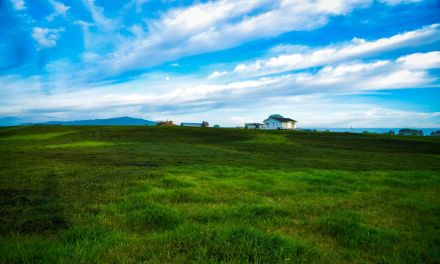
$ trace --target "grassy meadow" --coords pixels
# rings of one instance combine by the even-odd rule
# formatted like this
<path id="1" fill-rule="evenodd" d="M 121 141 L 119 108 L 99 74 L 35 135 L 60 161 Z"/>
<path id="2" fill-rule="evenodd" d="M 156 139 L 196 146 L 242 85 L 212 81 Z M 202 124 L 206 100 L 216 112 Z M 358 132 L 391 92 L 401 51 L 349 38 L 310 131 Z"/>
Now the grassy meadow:
<path id="1" fill-rule="evenodd" d="M 407 137 L 376 135 L 331 133 L 312 133 L 288 131 L 261 131 L 230 129 L 163 127 L 95 127 L 36 126 L 0 128 L 0 263 L 440 263 L 440 139 L 432 137 Z"/>

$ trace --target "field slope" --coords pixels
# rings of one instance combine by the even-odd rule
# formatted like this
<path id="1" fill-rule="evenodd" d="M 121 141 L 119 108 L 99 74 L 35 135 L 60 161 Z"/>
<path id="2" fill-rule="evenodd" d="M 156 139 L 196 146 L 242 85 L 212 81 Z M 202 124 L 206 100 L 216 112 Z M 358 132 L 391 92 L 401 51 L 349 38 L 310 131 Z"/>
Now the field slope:
<path id="1" fill-rule="evenodd" d="M 224 129 L 140 127 L 95 127 L 37 126 L 0 128 L 0 263 L 440 263 L 440 142 L 438 138 L 365 135 Z"/>

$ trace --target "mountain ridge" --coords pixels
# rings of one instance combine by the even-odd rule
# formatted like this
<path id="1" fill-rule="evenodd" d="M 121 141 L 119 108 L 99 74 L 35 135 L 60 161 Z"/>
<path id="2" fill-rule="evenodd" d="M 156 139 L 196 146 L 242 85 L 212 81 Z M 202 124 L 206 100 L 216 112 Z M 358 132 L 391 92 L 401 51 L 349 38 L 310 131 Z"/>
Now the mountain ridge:
<path id="1" fill-rule="evenodd" d="M 143 125 L 152 126 L 156 125 L 156 122 L 140 118 L 136 118 L 126 116 L 122 117 L 118 117 L 103 119 L 93 119 L 83 120 L 61 121 L 53 121 L 38 123 L 27 123 L 21 125 L 113 125 L 117 126 L 132 125 L 139 126 Z"/>

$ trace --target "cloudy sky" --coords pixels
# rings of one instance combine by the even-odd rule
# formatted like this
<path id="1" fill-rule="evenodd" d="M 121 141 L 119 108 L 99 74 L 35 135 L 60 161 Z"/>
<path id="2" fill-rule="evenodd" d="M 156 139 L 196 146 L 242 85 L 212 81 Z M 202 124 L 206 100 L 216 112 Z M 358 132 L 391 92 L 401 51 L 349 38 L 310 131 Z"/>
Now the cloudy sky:
<path id="1" fill-rule="evenodd" d="M 221 0 L 217 1 L 151 0 L 108 1 L 102 0 L 0 0 L 0 124 L 60 120 L 71 120 L 128 116 L 145 118 L 151 120 L 202 121 L 230 126 L 252 121 L 260 121 L 270 114 L 281 114 L 299 121 L 299 127 L 440 127 L 440 0 Z"/>

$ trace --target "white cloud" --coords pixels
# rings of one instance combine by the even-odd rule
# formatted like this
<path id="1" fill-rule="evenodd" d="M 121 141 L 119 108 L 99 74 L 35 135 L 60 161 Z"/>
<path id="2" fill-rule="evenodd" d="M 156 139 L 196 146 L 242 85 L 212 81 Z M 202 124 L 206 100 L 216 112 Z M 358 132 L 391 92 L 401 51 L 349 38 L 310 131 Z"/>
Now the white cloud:
<path id="1" fill-rule="evenodd" d="M 14 9 L 20 11 L 26 9 L 26 4 L 24 0 L 10 0 L 12 5 Z"/>
<path id="2" fill-rule="evenodd" d="M 280 113 L 299 120 L 300 127 L 431 127 L 440 127 L 440 112 L 405 111 L 370 103 L 365 103 L 354 100 L 347 101 L 334 98 L 329 94 L 320 93 L 305 95 L 279 95 L 259 97 L 248 100 L 240 99 L 232 104 L 219 103 L 220 107 L 215 107 L 217 98 L 201 101 L 178 97 L 177 95 L 162 97 L 158 94 L 148 94 L 142 91 L 127 93 L 121 93 L 119 86 L 105 87 L 98 87 L 81 91 L 47 94 L 38 91 L 38 85 L 34 85 L 32 96 L 28 93 L 13 100 L 6 100 L 4 104 L 0 104 L 0 115 L 11 115 L 20 116 L 27 120 L 36 121 L 44 121 L 58 119 L 66 120 L 90 118 L 102 118 L 113 117 L 116 111 L 127 115 L 143 117 L 154 120 L 168 119 L 178 122 L 192 120 L 206 120 L 223 125 L 241 125 L 245 122 L 253 122 L 260 121 L 269 114 Z M 0 83 L 4 84 L 7 89 L 2 92 L 2 98 L 8 95 L 3 93 L 14 88 L 29 86 L 22 82 L 16 84 L 13 77 L 5 81 L 0 78 Z M 29 83 L 37 83 L 43 81 L 34 79 Z M 247 87 L 251 90 L 257 86 L 253 85 Z M 223 98 L 227 100 L 237 100 L 237 98 Z M 211 98 L 212 94 L 207 93 L 206 97 Z M 142 107 L 147 106 L 147 110 Z"/>
<path id="3" fill-rule="evenodd" d="M 438 51 L 432 51 L 434 52 L 422 53 L 417 53 L 405 56 L 398 59 L 398 63 L 399 62 L 403 64 L 405 68 L 414 69 L 431 69 L 440 68 L 440 52 Z"/>
<path id="4" fill-rule="evenodd" d="M 65 5 L 65 4 L 58 2 L 54 0 L 50 0 L 49 2 L 50 2 L 57 13 L 61 15 L 65 15 L 70 8 L 70 7 Z"/>
<path id="5" fill-rule="evenodd" d="M 89 68 L 93 67 L 100 77 L 104 78 L 110 76 L 108 68 L 108 65 L 102 65 L 105 56 L 106 56 L 119 45 L 121 41 L 128 38 L 120 33 L 122 30 L 126 32 L 136 33 L 136 26 L 128 27 L 122 22 L 122 17 L 109 18 L 105 14 L 104 8 L 96 4 L 94 0 L 81 0 L 82 3 L 87 11 L 89 12 L 92 19 L 91 21 L 87 21 L 80 19 L 75 20 L 74 23 L 80 27 L 83 36 L 84 54 L 95 54 L 99 56 L 95 61 L 84 61 L 83 68 Z M 101 65 L 100 69 L 98 66 L 98 61 Z"/>
<path id="6" fill-rule="evenodd" d="M 100 26 L 102 30 L 107 30 L 107 31 L 115 28 L 117 22 L 110 19 L 105 16 L 103 8 L 98 6 L 95 4 L 95 0 L 82 0 L 83 4 L 90 13 L 94 21 L 94 22 Z"/>
<path id="7" fill-rule="evenodd" d="M 228 74 L 228 72 L 224 71 L 215 71 L 207 77 L 209 78 L 207 79 L 214 79 L 222 77 Z"/>
<path id="8" fill-rule="evenodd" d="M 85 52 L 81 56 L 83 64 L 77 66 L 68 61 L 48 65 L 45 70 L 50 74 L 45 78 L 31 78 L 26 81 L 16 81 L 0 77 L 0 86 L 13 93 L 0 91 L 0 114 L 23 114 L 38 113 L 63 117 L 94 113 L 104 116 L 119 110 L 138 116 L 146 112 L 156 117 L 164 116 L 184 118 L 191 116 L 200 117 L 219 111 L 230 111 L 230 116 L 239 117 L 243 120 L 262 112 L 269 113 L 282 108 L 303 120 L 313 120 L 310 124 L 325 124 L 326 120 L 332 120 L 329 124 L 356 123 L 349 118 L 358 118 L 357 124 L 368 123 L 367 116 L 376 116 L 377 124 L 400 116 L 395 110 L 370 105 L 360 109 L 330 110 L 340 105 L 329 102 L 325 112 L 325 103 L 319 100 L 343 94 L 367 93 L 385 89 L 399 89 L 419 87 L 439 87 L 439 77 L 428 70 L 439 67 L 439 52 L 415 53 L 395 59 L 375 59 L 388 51 L 440 43 L 439 24 L 377 40 L 354 39 L 350 42 L 323 47 L 285 46 L 275 47 L 267 57 L 236 65 L 235 72 L 227 72 L 217 65 L 208 67 L 216 70 L 206 77 L 174 75 L 170 73 L 151 73 L 140 76 L 138 80 L 130 80 L 123 83 L 88 83 L 84 81 L 91 76 L 109 75 L 105 67 L 113 67 L 113 74 L 132 68 L 153 66 L 166 61 L 174 62 L 179 57 L 232 47 L 253 39 L 269 37 L 293 30 L 306 30 L 324 25 L 330 16 L 348 14 L 353 8 L 365 6 L 371 1 L 287 1 L 238 1 L 226 0 L 195 5 L 191 7 L 175 9 L 162 14 L 158 20 L 153 20 L 131 27 L 129 36 L 122 37 L 117 33 L 116 22 L 106 17 L 103 9 L 95 5 L 94 0 L 82 0 L 93 17 L 93 22 L 77 21 L 84 33 Z M 32 35 L 42 49 L 55 46 L 62 30 L 34 27 Z M 111 50 L 113 44 L 117 50 L 108 57 L 100 55 L 102 45 Z M 413 122 L 418 114 L 425 116 L 432 122 L 434 116 L 426 113 L 401 113 L 413 116 L 408 122 Z M 381 119 L 377 109 L 384 111 L 388 119 Z M 335 119 L 327 118 L 325 114 L 332 114 Z M 170 67 L 179 67 L 178 63 L 171 63 Z M 31 92 L 22 87 L 34 87 Z M 66 13 L 69 8 L 60 8 Z M 254 107 L 259 107 L 259 111 L 253 111 Z M 294 73 L 286 73 L 293 70 L 299 70 Z M 46 87 L 52 88 L 48 94 Z M 114 42 L 107 45 L 109 39 Z M 309 68 L 322 67 L 318 70 Z M 292 100 L 284 102 L 280 99 Z"/>
<path id="9" fill-rule="evenodd" d="M 146 3 L 150 1 L 151 0 L 132 0 L 123 8 L 127 9 L 128 8 L 132 8 L 134 7 L 136 12 L 138 13 L 142 11 L 142 6 Z"/>
<path id="10" fill-rule="evenodd" d="M 159 15 L 158 19 L 145 19 L 138 23 L 127 28 L 123 28 L 119 25 L 123 18 L 119 17 L 111 19 L 105 16 L 104 8 L 96 5 L 95 0 L 82 0 L 83 4 L 89 11 L 94 21 L 86 27 L 82 26 L 85 42 L 86 52 L 96 52 L 106 50 L 111 52 L 105 54 L 101 53 L 101 57 L 93 67 L 99 67 L 102 76 L 110 76 L 136 69 L 148 68 L 184 57 L 231 48 L 252 40 L 276 36 L 286 32 L 310 30 L 325 25 L 332 16 L 346 15 L 356 8 L 362 8 L 371 5 L 372 0 L 258 0 L 242 1 L 228 0 L 210 1 L 196 4 L 186 7 L 170 9 Z M 145 1 L 133 0 L 123 8 L 125 13 L 129 8 L 136 4 L 142 5 Z M 87 44 L 91 36 L 94 40 L 92 45 Z M 120 31 L 127 31 L 132 34 L 121 34 Z M 89 29 L 95 26 L 98 30 Z M 354 40 L 354 44 L 362 40 Z"/>
<path id="11" fill-rule="evenodd" d="M 1 83 L 6 86 L 4 90 L 18 92 L 24 87 L 40 87 L 41 90 L 25 91 L 22 96 L 7 94 L 2 94 L 7 105 L 3 105 L 4 109 L 21 109 L 22 113 L 35 112 L 43 113 L 62 112 L 67 113 L 72 112 L 79 113 L 98 112 L 104 109 L 117 109 L 121 108 L 140 109 L 147 107 L 148 113 L 159 116 L 164 115 L 174 116 L 182 113 L 211 112 L 218 108 L 225 109 L 233 109 L 244 105 L 248 108 L 258 104 L 260 111 L 266 111 L 273 104 L 288 106 L 306 104 L 308 100 L 305 96 L 329 98 L 343 94 L 355 94 L 376 91 L 386 89 L 398 89 L 418 87 L 438 87 L 438 77 L 432 76 L 426 71 L 402 63 L 410 55 L 394 60 L 385 60 L 366 63 L 362 62 L 353 62 L 324 67 L 316 73 L 306 72 L 222 83 L 217 83 L 215 79 L 206 80 L 197 78 L 190 79 L 167 75 L 156 76 L 157 84 L 148 76 L 129 82 L 113 84 L 104 84 L 97 86 L 85 86 L 80 89 L 72 90 L 61 89 L 52 91 L 50 95 L 44 92 L 44 85 L 48 80 L 36 79 L 28 80 L 32 83 L 27 85 L 22 82 L 17 83 L 10 79 Z M 303 98 L 303 100 L 293 104 L 284 103 L 278 99 L 287 97 Z M 53 68 L 60 68 L 57 64 Z M 315 108 L 309 106 L 309 110 Z M 170 81 L 165 83 L 164 79 Z M 322 122 L 326 121 L 321 117 Z"/>
<path id="12" fill-rule="evenodd" d="M 46 18 L 49 21 L 51 21 L 56 17 L 60 15 L 62 16 L 66 16 L 67 13 L 70 8 L 70 7 L 60 2 L 53 0 L 49 0 L 49 2 L 52 6 L 55 12 L 50 15 Z"/>
<path id="13" fill-rule="evenodd" d="M 65 30 L 63 29 L 53 29 L 38 27 L 34 27 L 32 30 L 32 36 L 42 49 L 43 48 L 50 48 L 56 46 L 60 31 L 61 32 Z"/>
<path id="14" fill-rule="evenodd" d="M 347 14 L 356 7 L 363 7 L 371 2 L 367 0 L 352 0 L 314 1 L 310 0 L 294 1 L 288 0 L 280 1 L 258 0 L 246 1 L 223 0 L 197 4 L 189 7 L 170 10 L 162 15 L 158 20 L 148 21 L 145 27 L 149 30 L 143 34 L 137 34 L 135 39 L 128 39 L 109 57 L 105 61 L 106 67 L 112 67 L 114 71 L 118 72 L 135 68 L 148 67 L 185 56 L 220 50 L 236 46 L 250 40 L 274 36 L 294 30 L 309 30 L 326 24 L 330 16 Z"/>
<path id="15" fill-rule="evenodd" d="M 440 24 L 435 24 L 417 30 L 395 35 L 388 38 L 384 38 L 373 41 L 368 41 L 361 39 L 354 39 L 348 43 L 319 48 L 298 47 L 299 52 L 294 52 L 282 54 L 277 56 L 265 59 L 261 59 L 248 63 L 242 63 L 237 65 L 234 70 L 235 73 L 255 75 L 263 75 L 320 66 L 330 63 L 336 63 L 346 60 L 366 58 L 384 53 L 391 50 L 397 50 L 404 47 L 411 47 L 440 42 Z"/>
<path id="16" fill-rule="evenodd" d="M 366 80 L 363 84 L 365 86 L 364 90 L 369 90 L 373 87 L 379 90 L 384 89 L 399 89 L 406 88 L 419 87 L 422 85 L 430 86 L 428 85 L 436 79 L 430 77 L 426 72 L 415 71 L 405 70 L 400 70 L 392 72 L 386 74 L 378 75 L 372 78 Z"/>
<path id="17" fill-rule="evenodd" d="M 345 63 L 333 66 L 327 66 L 314 73 L 304 72 L 293 74 L 280 75 L 272 78 L 275 81 L 270 85 L 270 90 L 273 95 L 280 94 L 285 94 L 289 95 L 298 94 L 313 94 L 324 93 L 329 95 L 343 93 L 362 93 L 380 90 L 391 89 L 400 89 L 418 87 L 425 87 L 436 86 L 437 77 L 431 76 L 428 72 L 417 69 L 412 69 L 408 68 L 396 61 L 377 61 L 368 63 L 357 62 L 351 63 Z"/>

